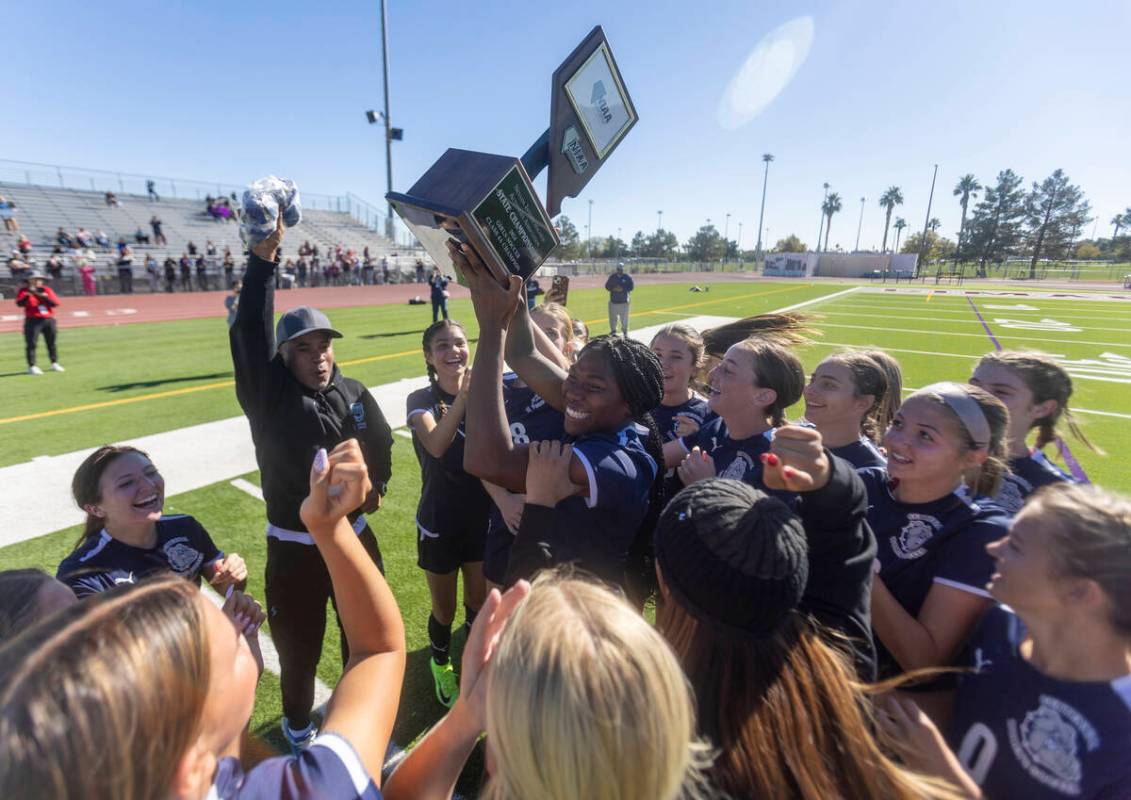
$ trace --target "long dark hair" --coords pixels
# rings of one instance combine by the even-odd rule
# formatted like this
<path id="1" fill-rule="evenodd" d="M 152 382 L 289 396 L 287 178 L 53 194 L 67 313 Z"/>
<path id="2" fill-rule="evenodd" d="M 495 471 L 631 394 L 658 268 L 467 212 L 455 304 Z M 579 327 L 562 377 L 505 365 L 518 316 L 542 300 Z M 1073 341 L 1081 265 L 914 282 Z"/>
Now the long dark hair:
<path id="1" fill-rule="evenodd" d="M 431 390 L 437 402 L 438 410 L 438 417 L 442 417 L 447 411 L 447 406 L 443 399 L 442 392 L 437 380 L 437 371 L 431 362 L 427 360 L 431 353 L 432 340 L 440 331 L 451 328 L 457 328 L 466 334 L 462 325 L 455 321 L 448 319 L 441 319 L 428 326 L 424 331 L 422 338 L 422 349 L 426 356 L 426 366 Z"/>
<path id="2" fill-rule="evenodd" d="M 121 456 L 130 453 L 136 453 L 151 461 L 147 453 L 131 446 L 103 445 L 90 454 L 77 469 L 72 480 L 72 496 L 79 508 L 85 511 L 87 506 L 99 503 L 102 499 L 100 484 L 102 476 L 111 463 Z M 89 537 L 100 532 L 104 525 L 103 520 L 87 511 L 83 532 L 75 546 L 76 550 Z"/>
<path id="3" fill-rule="evenodd" d="M 610 334 L 592 339 L 580 353 L 593 352 L 601 354 L 610 363 L 616 383 L 634 421 L 646 427 L 648 432 L 644 442 L 645 450 L 656 463 L 656 469 L 650 492 L 648 510 L 636 537 L 650 537 L 665 502 L 663 440 L 651 411 L 662 403 L 663 396 L 663 366 L 647 344 L 631 339 Z"/>

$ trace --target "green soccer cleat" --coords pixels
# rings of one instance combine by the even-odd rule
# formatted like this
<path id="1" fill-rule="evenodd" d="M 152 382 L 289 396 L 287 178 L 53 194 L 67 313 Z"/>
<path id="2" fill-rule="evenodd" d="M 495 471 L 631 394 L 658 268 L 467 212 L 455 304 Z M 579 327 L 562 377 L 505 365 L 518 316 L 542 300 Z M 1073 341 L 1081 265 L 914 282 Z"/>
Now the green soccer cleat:
<path id="1" fill-rule="evenodd" d="M 433 659 L 429 659 L 429 663 L 435 686 L 436 697 L 440 704 L 447 708 L 451 708 L 459 694 L 458 679 L 450 661 L 442 666 Z"/>

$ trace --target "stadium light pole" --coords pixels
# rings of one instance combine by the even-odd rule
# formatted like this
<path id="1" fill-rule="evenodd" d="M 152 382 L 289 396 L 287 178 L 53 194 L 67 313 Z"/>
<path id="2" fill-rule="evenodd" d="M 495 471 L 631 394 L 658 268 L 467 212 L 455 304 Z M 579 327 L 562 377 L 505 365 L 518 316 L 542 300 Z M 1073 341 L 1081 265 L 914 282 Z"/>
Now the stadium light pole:
<path id="1" fill-rule="evenodd" d="M 921 262 L 925 261 L 925 257 L 927 240 L 927 234 L 931 217 L 931 207 L 932 205 L 938 166 L 936 162 L 934 166 L 934 171 L 932 179 L 923 233 L 921 238 L 919 260 Z"/>
<path id="2" fill-rule="evenodd" d="M 727 264 L 728 258 L 728 254 L 729 248 L 728 244 L 729 230 L 729 220 L 731 215 L 728 211 L 725 216 L 724 233 L 723 240 L 724 238 L 724 251 L 723 262 Z"/>
<path id="3" fill-rule="evenodd" d="M 821 237 L 824 227 L 825 216 L 824 209 L 824 205 L 828 195 L 828 190 L 831 185 L 827 182 L 823 183 L 824 193 L 824 198 L 822 202 L 821 210 L 820 223 L 815 251 L 820 253 L 820 243 Z"/>
<path id="4" fill-rule="evenodd" d="M 768 171 L 769 163 L 774 160 L 774 156 L 770 153 L 766 153 L 761 157 L 765 165 L 764 172 L 764 180 L 758 230 L 759 231 L 758 240 L 755 249 L 755 259 L 759 258 L 762 250 L 762 235 L 764 216 L 764 212 L 768 180 Z"/>
<path id="5" fill-rule="evenodd" d="M 588 202 L 588 212 L 587 235 L 587 258 L 591 260 L 591 240 L 592 238 L 591 231 L 592 213 L 593 201 L 591 198 Z"/>
<path id="6" fill-rule="evenodd" d="M 859 243 L 861 234 L 863 213 L 864 213 L 865 197 L 861 197 L 860 200 L 861 206 L 858 225 L 858 229 L 854 251 L 855 252 L 859 252 Z"/>
<path id="7" fill-rule="evenodd" d="M 658 232 L 662 230 L 662 220 L 663 210 L 658 210 L 657 212 L 658 216 L 657 231 Z"/>
<path id="8" fill-rule="evenodd" d="M 387 176 L 387 192 L 392 192 L 392 175 L 391 148 L 392 134 L 390 124 L 389 61 L 388 57 L 387 13 L 385 0 L 380 0 L 382 47 L 384 104 L 384 115 L 385 141 Z M 391 201 L 387 205 L 386 235 L 389 239 L 394 240 L 393 213 Z"/>

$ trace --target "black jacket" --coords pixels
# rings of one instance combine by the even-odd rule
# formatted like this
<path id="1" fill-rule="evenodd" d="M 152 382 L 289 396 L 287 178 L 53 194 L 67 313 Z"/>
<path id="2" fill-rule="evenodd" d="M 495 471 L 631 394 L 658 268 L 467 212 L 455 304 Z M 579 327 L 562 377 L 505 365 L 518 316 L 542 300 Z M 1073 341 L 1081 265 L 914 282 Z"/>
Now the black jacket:
<path id="1" fill-rule="evenodd" d="M 373 483 L 382 492 L 391 475 L 392 433 L 379 407 L 363 383 L 343 377 L 335 364 L 330 384 L 324 391 L 314 391 L 302 385 L 287 368 L 276 348 L 274 333 L 274 273 L 277 265 L 250 254 L 235 321 L 229 331 L 237 398 L 249 421 L 266 502 L 268 522 L 293 531 L 306 531 L 298 514 L 301 503 L 309 492 L 309 474 L 313 456 L 320 446 L 329 450 L 348 438 L 358 439 Z M 349 515 L 354 520 L 359 511 Z"/>

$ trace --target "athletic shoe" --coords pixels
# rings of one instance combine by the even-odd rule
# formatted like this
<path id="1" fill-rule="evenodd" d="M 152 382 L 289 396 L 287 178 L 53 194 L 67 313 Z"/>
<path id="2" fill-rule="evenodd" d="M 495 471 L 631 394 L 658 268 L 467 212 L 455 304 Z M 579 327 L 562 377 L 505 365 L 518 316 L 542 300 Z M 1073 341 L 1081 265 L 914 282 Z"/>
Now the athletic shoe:
<path id="1" fill-rule="evenodd" d="M 430 659 L 429 663 L 435 686 L 436 697 L 440 704 L 447 708 L 451 708 L 458 697 L 459 690 L 457 677 L 450 661 L 446 664 L 440 666 L 434 659 Z"/>
<path id="2" fill-rule="evenodd" d="M 306 728 L 298 731 L 292 730 L 285 716 L 282 720 L 282 731 L 291 751 L 292 755 L 297 757 L 303 751 L 313 742 L 318 733 L 317 727 L 311 721 Z"/>
<path id="3" fill-rule="evenodd" d="M 51 365 L 51 370 L 55 372 L 65 372 L 65 370 L 60 364 L 53 362 Z"/>
<path id="4" fill-rule="evenodd" d="M 37 366 L 33 365 L 28 368 L 28 374 L 33 375 L 40 375 L 44 374 L 42 370 Z"/>

